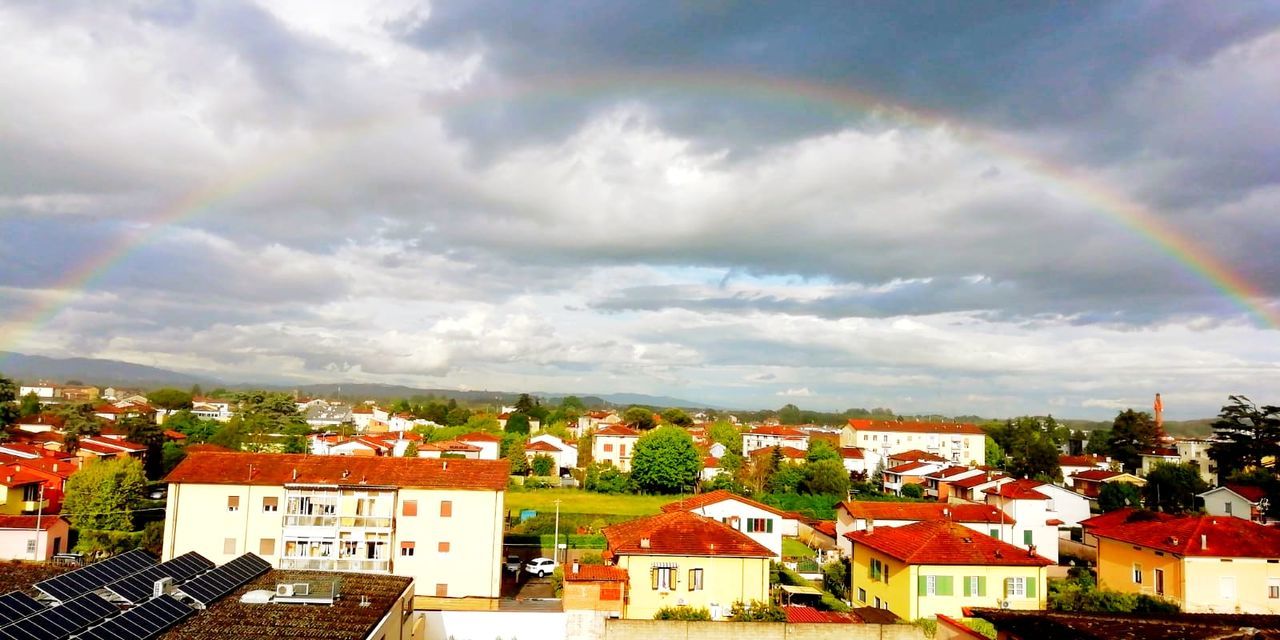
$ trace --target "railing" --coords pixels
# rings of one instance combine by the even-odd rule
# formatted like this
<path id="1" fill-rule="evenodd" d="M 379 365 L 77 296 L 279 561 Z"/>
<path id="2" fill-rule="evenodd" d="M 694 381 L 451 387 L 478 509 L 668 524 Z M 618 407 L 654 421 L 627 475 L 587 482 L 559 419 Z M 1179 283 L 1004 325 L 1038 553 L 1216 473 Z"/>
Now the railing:
<path id="1" fill-rule="evenodd" d="M 390 560 L 380 559 L 338 558 L 298 558 L 282 557 L 280 569 L 324 571 L 382 572 L 390 572 Z"/>
<path id="2" fill-rule="evenodd" d="M 390 516 L 342 516 L 340 519 L 340 525 L 344 527 L 385 528 L 391 528 L 393 518 Z"/>
<path id="3" fill-rule="evenodd" d="M 284 526 L 330 527 L 337 527 L 339 518 L 335 515 L 310 515 L 286 514 L 284 517 Z"/>

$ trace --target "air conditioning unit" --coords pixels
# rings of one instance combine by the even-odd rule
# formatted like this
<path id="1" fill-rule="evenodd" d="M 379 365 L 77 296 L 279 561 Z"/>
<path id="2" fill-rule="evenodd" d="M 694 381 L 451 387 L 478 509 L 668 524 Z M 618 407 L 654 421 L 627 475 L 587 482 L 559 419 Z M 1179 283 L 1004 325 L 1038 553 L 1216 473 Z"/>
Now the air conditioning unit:
<path id="1" fill-rule="evenodd" d="M 294 584 L 277 584 L 275 592 L 276 596 L 291 597 L 294 595 Z"/>
<path id="2" fill-rule="evenodd" d="M 163 577 L 156 580 L 153 585 L 153 597 L 159 597 L 173 592 L 174 580 L 172 577 Z"/>

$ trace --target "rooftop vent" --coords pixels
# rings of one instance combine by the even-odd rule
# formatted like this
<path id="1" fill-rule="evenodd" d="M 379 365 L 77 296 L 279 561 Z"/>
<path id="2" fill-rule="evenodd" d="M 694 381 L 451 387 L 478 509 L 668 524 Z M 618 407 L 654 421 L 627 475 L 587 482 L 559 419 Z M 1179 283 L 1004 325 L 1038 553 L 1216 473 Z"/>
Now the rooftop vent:
<path id="1" fill-rule="evenodd" d="M 649 549 L 651 546 L 651 542 L 650 538 L 645 537 L 640 539 L 640 543 L 639 544 L 640 548 L 645 549 Z"/>

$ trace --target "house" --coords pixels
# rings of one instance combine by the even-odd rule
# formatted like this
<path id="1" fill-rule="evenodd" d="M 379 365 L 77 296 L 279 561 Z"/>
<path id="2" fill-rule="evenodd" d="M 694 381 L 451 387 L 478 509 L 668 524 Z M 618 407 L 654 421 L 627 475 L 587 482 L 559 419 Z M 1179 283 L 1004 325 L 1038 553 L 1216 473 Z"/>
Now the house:
<path id="1" fill-rule="evenodd" d="M 480 450 L 478 459 L 491 460 L 496 460 L 499 458 L 500 446 L 503 439 L 499 436 L 487 433 L 477 432 L 473 432 L 457 437 L 456 441 L 466 443 L 476 447 Z"/>
<path id="2" fill-rule="evenodd" d="M 0 515 L 0 559 L 7 560 L 48 561 L 56 554 L 69 550 L 69 522 L 55 514 L 53 515 Z"/>
<path id="3" fill-rule="evenodd" d="M 1059 539 L 1064 533 L 1069 537 L 1071 529 L 1090 516 L 1088 499 L 1081 495 L 1051 484 L 1028 479 L 1020 479 L 985 489 L 986 502 L 1008 514 L 1019 523 L 1012 538 L 1001 538 L 1022 548 L 1031 549 L 1057 563 Z"/>
<path id="4" fill-rule="evenodd" d="M 269 561 L 275 568 L 317 571 L 350 571 L 413 577 L 428 596 L 497 598 L 499 594 L 503 528 L 503 498 L 508 479 L 507 461 L 386 457 L 313 456 L 286 454 L 201 452 L 189 454 L 165 479 L 169 484 L 162 556 L 166 560 L 193 550 L 216 562 L 229 560 L 249 550 Z"/>
<path id="5" fill-rule="evenodd" d="M 949 461 L 941 456 L 917 449 L 910 450 L 889 455 L 886 460 L 887 466 L 893 466 L 915 462 L 930 463 L 944 465 Z"/>
<path id="6" fill-rule="evenodd" d="M 300 409 L 307 424 L 316 428 L 333 428 L 352 421 L 352 408 L 344 403 L 328 403 L 321 400 L 314 400 L 306 404 L 306 409 Z"/>
<path id="7" fill-rule="evenodd" d="M 474 444 L 455 440 L 449 441 L 425 442 L 418 444 L 418 458 L 460 458 L 477 460 L 481 459 L 482 448 Z"/>
<path id="8" fill-rule="evenodd" d="M 65 424 L 65 418 L 56 414 L 42 412 L 35 415 L 21 418 L 20 417 L 14 425 L 17 429 L 30 433 L 40 433 L 52 431 L 63 431 Z"/>
<path id="9" fill-rule="evenodd" d="M 592 459 L 596 462 L 611 464 L 622 472 L 629 472 L 631 468 L 631 458 L 634 451 L 635 445 L 641 434 L 637 431 L 621 424 L 615 424 L 598 429 L 592 436 Z"/>
<path id="10" fill-rule="evenodd" d="M 1087 454 L 1083 455 L 1060 455 L 1058 459 L 1060 468 L 1065 482 L 1070 482 L 1070 477 L 1080 472 L 1092 470 L 1110 470 L 1112 464 L 1109 457 Z"/>
<path id="11" fill-rule="evenodd" d="M 987 470 L 982 474 L 971 475 L 957 480 L 953 479 L 940 480 L 940 484 L 949 485 L 945 490 L 948 495 L 948 500 L 952 502 L 962 501 L 975 502 L 985 502 L 985 496 L 984 491 L 988 488 L 1012 481 L 1012 478 L 1004 474 Z M 940 493 L 944 491 L 940 485 Z"/>
<path id="12" fill-rule="evenodd" d="M 564 571 L 563 582 L 562 607 L 565 612 L 584 611 L 602 612 L 608 617 L 622 617 L 627 596 L 628 572 L 616 566 L 596 565 L 584 565 L 575 560 Z"/>
<path id="13" fill-rule="evenodd" d="M 892 454 L 918 449 L 941 457 L 953 464 L 965 464 L 980 466 L 985 464 L 985 432 L 978 426 L 966 423 L 924 422 L 903 422 L 863 419 L 850 419 L 840 434 L 840 446 L 845 447 L 861 447 L 871 452 L 888 466 L 887 458 Z"/>
<path id="14" fill-rule="evenodd" d="M 1182 461 L 1177 448 L 1172 446 L 1168 447 L 1155 447 L 1141 452 L 1141 456 L 1140 475 L 1146 476 L 1156 464 L 1164 463 L 1173 464 L 1180 464 Z"/>
<path id="15" fill-rule="evenodd" d="M 676 510 L 617 524 L 603 529 L 606 542 L 605 558 L 628 575 L 623 618 L 651 620 L 656 612 L 666 607 L 708 608 L 714 620 L 725 619 L 733 602 L 769 601 L 769 565 L 774 553 L 746 535 L 718 521 L 683 510 Z"/>
<path id="16" fill-rule="evenodd" d="M 18 397 L 21 398 L 30 395 L 34 395 L 42 400 L 58 398 L 58 390 L 56 386 L 44 380 L 32 385 L 21 385 L 19 388 Z"/>
<path id="17" fill-rule="evenodd" d="M 727 447 L 723 443 L 715 442 L 709 445 L 707 449 L 708 455 L 717 459 L 717 460 L 723 457 L 728 451 Z"/>
<path id="18" fill-rule="evenodd" d="M 940 501 L 946 501 L 952 496 L 951 482 L 977 476 L 984 476 L 986 471 L 974 467 L 962 466 L 949 466 L 929 474 L 925 476 L 924 488 L 926 497 L 934 498 Z"/>
<path id="19" fill-rule="evenodd" d="M 884 470 L 882 478 L 884 492 L 902 495 L 902 488 L 909 484 L 924 485 L 925 477 L 942 469 L 942 465 L 937 463 L 921 462 L 908 462 L 890 467 Z"/>
<path id="20" fill-rule="evenodd" d="M 1219 481 L 1216 462 L 1210 456 L 1210 451 L 1215 441 L 1210 438 L 1179 438 L 1175 444 L 1181 463 L 1193 465 L 1199 472 L 1202 478 L 1208 485 L 1213 486 L 1217 485 Z"/>
<path id="21" fill-rule="evenodd" d="M 526 447 L 526 452 L 532 450 L 536 453 L 544 453 L 551 456 L 555 461 L 557 469 L 572 469 L 578 467 L 578 450 L 576 446 L 568 444 L 559 438 L 549 434 L 538 434 L 530 439 Z"/>
<path id="22" fill-rule="evenodd" d="M 38 478 L 42 481 L 43 496 L 46 503 L 45 510 L 52 513 L 58 513 L 61 509 L 67 481 L 77 469 L 76 465 L 69 460 L 47 457 L 29 459 L 0 454 L 0 472 L 6 476 L 20 473 Z"/>
<path id="23" fill-rule="evenodd" d="M 147 447 L 143 445 L 133 443 L 126 440 L 101 436 L 79 438 L 74 454 L 80 459 L 81 465 L 100 460 L 130 457 L 141 459 L 146 455 Z"/>
<path id="24" fill-rule="evenodd" d="M 721 471 L 720 463 L 719 459 L 713 456 L 705 456 L 703 462 L 703 466 L 700 475 L 701 480 L 705 482 L 713 481 Z"/>
<path id="25" fill-rule="evenodd" d="M 361 404 L 352 408 L 351 415 L 351 419 L 357 431 L 362 432 L 368 431 L 373 420 L 373 407 L 367 404 Z"/>
<path id="26" fill-rule="evenodd" d="M 1046 558 L 968 528 L 956 522 L 926 521 L 898 527 L 878 526 L 845 535 L 853 547 L 850 558 L 851 596 L 854 604 L 887 609 L 904 619 L 932 618 L 937 615 L 960 616 L 963 608 L 980 606 L 1037 610 L 1045 608 L 1047 592 L 1047 566 L 1054 564 Z"/>
<path id="27" fill-rule="evenodd" d="M 3 489 L 4 502 L 0 506 L 0 514 L 7 515 L 33 515 L 48 510 L 49 506 L 48 498 L 42 495 L 41 488 L 44 482 L 43 478 L 25 469 L 15 471 L 11 469 L 4 469 L 0 479 L 0 485 Z"/>
<path id="28" fill-rule="evenodd" d="M 1077 473 L 1071 477 L 1072 487 L 1075 491 L 1095 501 L 1099 495 L 1104 484 L 1116 482 L 1130 483 L 1139 487 L 1146 485 L 1145 480 L 1135 475 L 1119 471 L 1103 470 L 1090 470 Z"/>
<path id="29" fill-rule="evenodd" d="M 83 402 L 93 402 L 98 400 L 100 396 L 100 389 L 94 386 L 82 385 L 66 385 L 58 389 L 58 393 L 59 397 L 68 402 L 80 403 Z"/>
<path id="30" fill-rule="evenodd" d="M 792 514 L 725 490 L 717 490 L 681 499 L 661 506 L 663 512 L 684 510 L 717 520 L 746 535 L 772 552 L 776 560 L 780 560 L 782 553 L 782 536 L 798 534 L 798 519 Z"/>
<path id="31" fill-rule="evenodd" d="M 1148 594 L 1175 602 L 1184 612 L 1266 614 L 1280 614 L 1280 531 L 1242 518 L 1207 515 L 1192 515 L 1177 518 L 1133 521 L 1090 529 L 1098 541 L 1098 579 L 1100 587 L 1130 593 Z"/>
<path id="32" fill-rule="evenodd" d="M 1196 495 L 1203 501 L 1205 512 L 1212 515 L 1237 517 L 1265 523 L 1268 499 L 1264 490 L 1260 487 L 1230 483 Z"/>
<path id="33" fill-rule="evenodd" d="M 845 501 L 836 506 L 836 522 L 837 544 L 847 557 L 851 551 L 847 537 L 848 533 L 865 530 L 875 527 L 898 527 L 922 521 L 944 521 L 955 522 L 973 530 L 1004 540 L 1012 539 L 1012 533 L 1017 522 L 1007 514 L 991 505 L 974 503 L 960 503 L 956 504 L 862 501 Z"/>
<path id="34" fill-rule="evenodd" d="M 1168 520 L 1176 517 L 1166 513 L 1146 511 L 1141 509 L 1129 507 L 1123 507 L 1094 516 L 1081 521 L 1082 534 L 1082 540 L 1085 545 L 1096 548 L 1099 542 L 1093 532 L 1130 522 L 1154 520 Z"/>
<path id="35" fill-rule="evenodd" d="M 781 426 L 761 426 L 752 429 L 742 434 L 742 446 L 744 455 L 748 455 L 757 450 L 776 447 L 787 447 L 804 451 L 808 450 L 809 440 L 809 435 L 805 432 L 794 428 Z"/>
<path id="36" fill-rule="evenodd" d="M 198 418 L 213 420 L 220 422 L 229 422 L 233 416 L 231 403 L 228 401 L 197 397 L 192 399 L 192 407 L 189 411 Z"/>
<path id="37" fill-rule="evenodd" d="M 867 456 L 864 450 L 859 447 L 838 447 L 843 466 L 851 474 L 857 474 L 861 477 L 868 477 L 874 470 L 874 466 L 869 467 L 867 463 Z"/>

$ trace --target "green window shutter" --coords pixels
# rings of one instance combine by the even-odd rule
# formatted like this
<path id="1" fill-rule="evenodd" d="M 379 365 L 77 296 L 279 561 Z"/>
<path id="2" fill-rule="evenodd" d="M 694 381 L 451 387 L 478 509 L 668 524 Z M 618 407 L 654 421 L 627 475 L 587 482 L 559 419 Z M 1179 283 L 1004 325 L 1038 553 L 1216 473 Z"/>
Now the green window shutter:
<path id="1" fill-rule="evenodd" d="M 1025 590 L 1027 598 L 1035 598 L 1037 594 L 1036 594 L 1038 578 L 1034 576 L 1026 579 L 1026 586 Z"/>
<path id="2" fill-rule="evenodd" d="M 981 575 L 978 579 L 978 593 L 977 595 L 981 597 L 986 596 L 986 577 Z"/>
<path id="3" fill-rule="evenodd" d="M 997 529 L 990 529 L 990 535 L 991 537 L 999 539 L 999 530 Z"/>
<path id="4" fill-rule="evenodd" d="M 1033 541 L 1033 534 L 1032 530 L 1024 530 L 1024 536 L 1023 534 L 1024 544 L 1031 545 Z"/>
<path id="5" fill-rule="evenodd" d="M 938 595 L 949 596 L 953 595 L 953 576 L 938 576 L 936 579 L 936 591 Z"/>
<path id="6" fill-rule="evenodd" d="M 972 596 L 971 589 L 971 581 L 970 577 L 966 576 L 962 578 L 963 583 L 962 587 L 963 595 L 966 597 Z"/>
<path id="7" fill-rule="evenodd" d="M 927 596 L 927 576 L 923 575 L 918 575 L 918 595 L 923 596 Z"/>
<path id="8" fill-rule="evenodd" d="M 767 520 L 766 531 L 768 533 L 772 533 L 773 531 L 773 526 L 774 520 L 771 518 Z"/>

